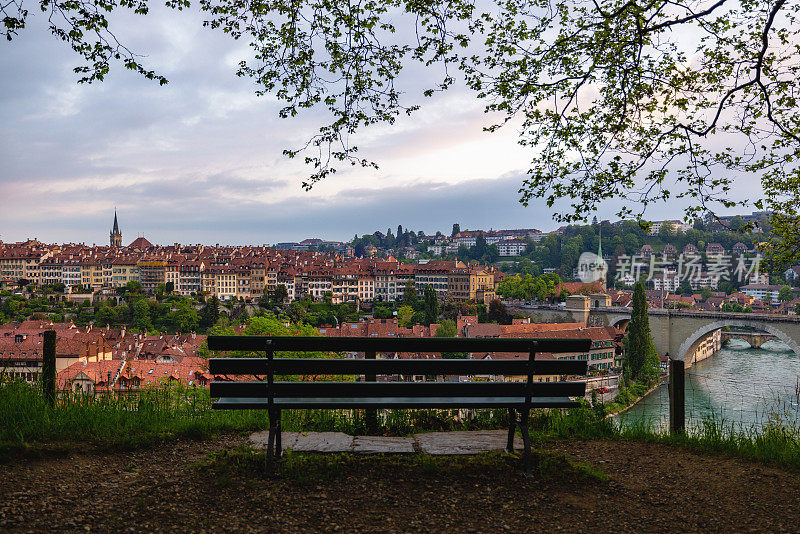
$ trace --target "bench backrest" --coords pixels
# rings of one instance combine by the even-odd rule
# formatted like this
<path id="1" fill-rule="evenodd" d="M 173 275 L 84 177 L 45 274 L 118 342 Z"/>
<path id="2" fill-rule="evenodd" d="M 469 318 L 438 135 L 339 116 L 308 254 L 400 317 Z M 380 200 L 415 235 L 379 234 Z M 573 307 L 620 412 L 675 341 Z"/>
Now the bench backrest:
<path id="1" fill-rule="evenodd" d="M 547 397 L 584 396 L 585 384 L 581 382 L 533 382 L 534 375 L 585 375 L 588 362 L 579 360 L 535 360 L 536 352 L 557 353 L 573 352 L 586 353 L 591 349 L 591 339 L 498 339 L 476 338 L 409 338 L 230 336 L 209 336 L 208 345 L 210 350 L 265 352 L 266 358 L 211 358 L 209 372 L 213 375 L 262 375 L 266 380 L 246 381 L 212 381 L 211 397 L 249 398 L 296 397 L 300 398 L 373 397 Z M 517 382 L 376 382 L 377 375 L 487 375 L 524 376 L 525 380 Z M 392 353 L 397 352 L 503 352 L 520 354 L 520 359 L 484 360 L 457 359 L 375 359 L 377 353 Z M 365 359 L 331 359 L 274 358 L 274 353 L 281 351 L 365 352 Z M 364 375 L 365 382 L 275 382 L 275 375 Z"/>

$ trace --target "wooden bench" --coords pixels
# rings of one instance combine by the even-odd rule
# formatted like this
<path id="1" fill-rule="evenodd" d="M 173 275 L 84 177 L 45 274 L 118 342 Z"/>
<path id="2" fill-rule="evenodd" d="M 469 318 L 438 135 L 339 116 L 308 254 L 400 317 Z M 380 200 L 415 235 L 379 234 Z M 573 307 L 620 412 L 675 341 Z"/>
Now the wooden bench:
<path id="1" fill-rule="evenodd" d="M 507 409 L 509 414 L 507 451 L 512 452 L 516 425 L 520 425 L 524 446 L 524 462 L 526 473 L 530 472 L 530 444 L 528 425 L 530 410 L 536 408 L 568 408 L 578 405 L 573 399 L 585 396 L 585 382 L 534 382 L 535 375 L 586 375 L 588 362 L 579 360 L 535 360 L 536 353 L 588 353 L 591 343 L 589 339 L 386 338 L 364 337 L 353 338 L 237 336 L 208 336 L 208 347 L 212 350 L 265 352 L 265 358 L 210 358 L 210 373 L 215 376 L 238 377 L 251 374 L 255 379 L 251 381 L 230 380 L 211 382 L 211 395 L 214 409 L 266 409 L 269 417 L 268 453 L 279 456 L 281 452 L 281 409 L 363 409 L 371 411 L 378 409 Z M 518 354 L 520 359 L 376 359 L 377 353 L 392 354 L 397 352 L 426 353 L 504 352 Z M 516 377 L 514 381 L 426 382 L 377 382 L 377 375 L 497 376 Z M 364 352 L 365 359 L 324 358 L 320 359 L 276 358 L 275 353 L 282 351 Z M 279 377 L 292 375 L 356 375 L 364 380 L 359 382 L 319 381 L 281 381 Z"/>

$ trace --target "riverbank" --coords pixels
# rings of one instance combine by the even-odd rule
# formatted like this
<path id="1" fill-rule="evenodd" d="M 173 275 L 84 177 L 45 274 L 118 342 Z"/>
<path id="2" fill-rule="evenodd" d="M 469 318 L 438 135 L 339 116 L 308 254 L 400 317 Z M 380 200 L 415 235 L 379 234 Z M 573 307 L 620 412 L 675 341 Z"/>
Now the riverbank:
<path id="1" fill-rule="evenodd" d="M 631 402 L 616 408 L 611 408 L 611 411 L 605 415 L 605 420 L 621 414 L 631 409 L 639 402 L 647 397 L 657 389 L 666 383 L 668 377 L 661 377 L 658 382 L 658 383 L 648 389 L 639 395 Z M 612 407 L 616 404 L 620 404 L 616 399 L 608 405 Z M 629 391 L 637 386 L 639 384 L 636 384 L 627 390 Z M 616 397 L 619 398 L 619 393 Z"/>

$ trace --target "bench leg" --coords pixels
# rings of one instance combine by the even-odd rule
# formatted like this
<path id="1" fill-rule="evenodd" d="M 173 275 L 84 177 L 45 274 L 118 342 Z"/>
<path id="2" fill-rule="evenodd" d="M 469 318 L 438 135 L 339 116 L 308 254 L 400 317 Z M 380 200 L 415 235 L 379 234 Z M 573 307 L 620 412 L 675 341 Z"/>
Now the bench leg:
<path id="1" fill-rule="evenodd" d="M 276 449 L 275 453 L 276 457 L 280 458 L 282 454 L 282 440 L 281 417 L 281 410 L 277 408 L 276 421 Z"/>
<path id="2" fill-rule="evenodd" d="M 510 453 L 514 453 L 514 440 L 517 422 L 516 412 L 514 408 L 509 408 L 508 411 L 509 424 L 508 437 L 507 443 L 506 452 Z"/>
<path id="3" fill-rule="evenodd" d="M 276 416 L 276 410 L 269 410 L 269 424 L 268 447 L 268 452 L 269 456 L 280 456 L 281 439 L 280 437 L 279 422 Z M 277 441 L 277 451 L 275 447 Z"/>
<path id="4" fill-rule="evenodd" d="M 531 474 L 531 447 L 528 426 L 528 421 L 530 409 L 528 408 L 523 408 L 521 412 L 520 427 L 522 434 L 524 449 L 523 461 L 525 478 L 530 478 Z"/>
<path id="5" fill-rule="evenodd" d="M 274 455 L 275 431 L 273 424 L 273 419 L 272 414 L 269 414 L 269 425 L 268 442 L 268 446 L 267 451 L 270 458 Z"/>

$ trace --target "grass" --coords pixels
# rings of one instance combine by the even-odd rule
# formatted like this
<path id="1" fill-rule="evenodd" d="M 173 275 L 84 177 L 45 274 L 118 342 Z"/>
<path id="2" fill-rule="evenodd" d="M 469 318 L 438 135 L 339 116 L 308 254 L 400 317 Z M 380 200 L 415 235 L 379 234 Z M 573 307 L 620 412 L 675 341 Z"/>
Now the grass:
<path id="1" fill-rule="evenodd" d="M 195 470 L 202 476 L 211 479 L 217 486 L 227 486 L 234 480 L 245 478 L 275 478 L 305 485 L 334 480 L 353 475 L 361 476 L 367 470 L 377 470 L 382 477 L 390 477 L 400 473 L 408 474 L 415 472 L 424 476 L 442 478 L 462 476 L 466 470 L 473 472 L 494 472 L 511 471 L 517 474 L 521 473 L 519 456 L 502 452 L 486 453 L 474 456 L 433 456 L 425 454 L 401 455 L 370 455 L 303 453 L 288 451 L 279 459 L 270 458 L 266 452 L 242 446 L 232 449 L 210 453 L 204 460 L 195 464 Z M 606 483 L 609 479 L 600 468 L 573 462 L 562 454 L 537 451 L 532 454 L 535 474 L 542 480 L 581 483 Z"/>
<path id="2" fill-rule="evenodd" d="M 793 469 L 800 469 L 800 433 L 775 421 L 758 430 L 746 431 L 713 418 L 704 419 L 692 432 L 676 435 L 661 431 L 654 430 L 652 426 L 643 421 L 621 427 L 618 431 L 620 439 L 667 444 L 692 450 L 736 456 Z"/>
<path id="3" fill-rule="evenodd" d="M 144 447 L 177 439 L 201 439 L 218 434 L 264 430 L 267 425 L 265 411 L 212 411 L 208 390 L 173 386 L 142 390 L 129 394 L 94 397 L 68 394 L 59 398 L 54 409 L 46 405 L 40 389 L 23 381 L 0 381 L 0 462 L 19 456 L 28 457 L 65 454 L 75 447 L 91 446 L 104 450 L 124 450 Z M 621 426 L 606 416 L 608 406 L 583 406 L 577 409 L 540 411 L 532 415 L 531 434 L 536 442 L 560 439 L 620 439 L 667 444 L 693 450 L 728 454 L 792 468 L 800 468 L 800 429 L 783 426 L 777 418 L 762 427 L 746 431 L 713 419 L 706 420 L 686 434 L 672 435 L 659 428 L 642 422 Z M 404 436 L 415 432 L 506 428 L 506 413 L 498 410 L 470 411 L 462 418 L 457 411 L 437 410 L 395 411 L 380 412 L 381 432 L 386 435 Z M 364 412 L 343 410 L 288 410 L 283 413 L 283 429 L 289 431 L 339 431 L 351 434 L 364 434 L 366 428 Z"/>
<path id="4" fill-rule="evenodd" d="M 45 449 L 42 444 L 57 443 L 61 446 L 88 444 L 104 449 L 123 450 L 143 447 L 179 438 L 197 439 L 224 432 L 260 430 L 266 427 L 265 414 L 257 411 L 218 412 L 210 409 L 208 390 L 176 386 L 148 389 L 129 394 L 94 397 L 70 394 L 60 397 L 53 409 L 47 405 L 39 388 L 20 381 L 0 382 L 0 459 Z"/>
<path id="5" fill-rule="evenodd" d="M 647 393 L 647 392 L 657 384 L 648 384 L 635 382 L 626 387 L 620 387 L 613 401 L 602 405 L 607 414 L 615 414 L 631 406 Z"/>
<path id="6" fill-rule="evenodd" d="M 267 416 L 264 410 L 217 411 L 212 409 L 208 390 L 178 385 L 157 387 L 116 395 L 99 394 L 95 396 L 68 393 L 59 397 L 54 408 L 47 406 L 40 388 L 18 380 L 4 380 L 0 377 L 0 461 L 11 457 L 45 455 L 55 450 L 89 445 L 105 450 L 126 450 L 140 448 L 177 439 L 201 439 L 218 434 L 263 430 L 267 428 Z M 504 412 L 497 410 L 477 411 L 464 418 L 459 417 L 457 411 L 437 410 L 394 410 L 380 413 L 381 432 L 386 435 L 402 436 L 421 431 L 486 429 L 504 427 L 507 420 Z M 366 428 L 365 412 L 356 410 L 285 410 L 282 414 L 282 428 L 288 431 L 339 431 L 351 434 L 365 434 Z"/>
<path id="7" fill-rule="evenodd" d="M 713 418 L 704 419 L 690 431 L 682 434 L 672 434 L 646 421 L 638 421 L 633 423 L 619 424 L 605 417 L 605 411 L 602 407 L 594 408 L 586 405 L 572 410 L 542 412 L 534 417 L 531 424 L 531 433 L 534 441 L 539 443 L 564 439 L 589 439 L 624 440 L 664 444 L 696 451 L 715 453 L 744 458 L 793 469 L 800 469 L 800 431 L 796 428 L 782 424 L 777 417 L 761 428 L 744 429 Z"/>

